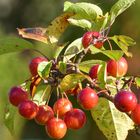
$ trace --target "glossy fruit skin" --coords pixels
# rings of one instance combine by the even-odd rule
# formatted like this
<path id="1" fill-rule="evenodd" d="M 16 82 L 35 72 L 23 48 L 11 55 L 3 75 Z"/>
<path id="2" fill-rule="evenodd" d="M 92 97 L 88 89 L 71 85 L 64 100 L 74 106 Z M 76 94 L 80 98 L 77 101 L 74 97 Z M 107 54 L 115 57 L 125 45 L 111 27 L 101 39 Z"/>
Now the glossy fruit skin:
<path id="1" fill-rule="evenodd" d="M 92 44 L 94 38 L 98 38 L 100 34 L 98 33 L 100 32 L 98 32 L 89 31 L 85 33 L 82 38 L 82 43 L 84 48 L 86 48 L 91 44 Z"/>
<path id="2" fill-rule="evenodd" d="M 12 87 L 9 93 L 9 100 L 12 105 L 17 106 L 22 102 L 26 100 L 28 100 L 28 93 L 23 89 L 19 86 L 14 86 L 16 87 Z"/>
<path id="3" fill-rule="evenodd" d="M 43 105 L 39 106 L 39 109 L 35 118 L 35 120 L 38 124 L 45 125 L 46 124 L 48 120 L 52 119 L 54 117 L 54 113 L 51 107 L 47 105 Z"/>
<path id="4" fill-rule="evenodd" d="M 38 64 L 44 61 L 48 62 L 48 60 L 46 58 L 42 57 L 36 57 L 32 59 L 29 65 L 30 73 L 31 71 L 32 76 L 36 76 L 37 74 L 37 70 Z"/>
<path id="5" fill-rule="evenodd" d="M 114 77 L 120 77 L 124 76 L 127 72 L 128 68 L 128 64 L 125 58 L 123 57 L 121 58 L 117 61 L 113 60 L 108 61 L 107 66 L 107 70 L 108 74 L 109 74 Z"/>
<path id="6" fill-rule="evenodd" d="M 140 125 L 140 104 L 137 104 L 136 108 L 131 112 L 131 117 L 135 124 Z"/>
<path id="7" fill-rule="evenodd" d="M 89 76 L 93 79 L 96 79 L 97 77 L 97 76 L 99 65 L 98 64 L 93 66 L 92 66 L 89 72 Z"/>
<path id="8" fill-rule="evenodd" d="M 64 137 L 67 131 L 67 127 L 65 123 L 62 119 L 57 118 L 54 118 L 50 119 L 47 123 L 47 125 L 45 125 L 45 128 L 48 135 L 52 138 L 56 139 L 60 139 Z"/>
<path id="9" fill-rule="evenodd" d="M 68 99 L 64 98 L 59 98 L 61 99 L 58 99 L 55 103 L 53 107 L 54 113 L 57 114 L 57 112 L 59 117 L 63 117 L 64 116 L 66 112 L 70 111 L 73 107 L 72 104 Z"/>
<path id="10" fill-rule="evenodd" d="M 89 87 L 85 87 L 87 88 L 82 89 L 78 95 L 77 98 L 77 100 L 84 109 L 89 110 L 96 106 L 98 102 L 98 97 L 95 91 Z"/>
<path id="11" fill-rule="evenodd" d="M 137 99 L 134 93 L 129 91 L 121 90 L 123 91 L 120 91 L 115 95 L 114 100 L 114 104 L 117 109 L 122 112 L 128 112 L 134 110 L 137 104 Z"/>
<path id="12" fill-rule="evenodd" d="M 38 106 L 33 102 L 29 100 L 28 101 L 24 101 L 19 104 L 18 108 L 19 114 L 25 118 L 30 120 L 31 119 L 35 118 L 37 114 L 38 110 Z"/>
<path id="13" fill-rule="evenodd" d="M 65 114 L 64 119 L 65 122 L 68 128 L 73 129 L 79 129 L 83 127 L 85 125 L 86 121 L 86 116 L 84 112 L 80 109 L 75 109 L 77 108 L 73 109 Z"/>

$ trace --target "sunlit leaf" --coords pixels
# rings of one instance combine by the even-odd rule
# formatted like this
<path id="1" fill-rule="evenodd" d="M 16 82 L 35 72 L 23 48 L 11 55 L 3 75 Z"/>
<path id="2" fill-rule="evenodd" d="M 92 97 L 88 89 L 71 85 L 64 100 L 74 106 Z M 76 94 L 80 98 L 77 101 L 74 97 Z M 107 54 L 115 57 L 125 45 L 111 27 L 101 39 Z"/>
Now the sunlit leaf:
<path id="1" fill-rule="evenodd" d="M 68 20 L 70 24 L 81 27 L 81 28 L 90 29 L 92 27 L 92 23 L 89 21 L 85 19 L 77 19 L 73 17 L 74 18 L 69 18 Z"/>
<path id="2" fill-rule="evenodd" d="M 83 38 L 79 38 L 75 40 L 70 44 L 69 45 L 65 51 L 64 56 L 64 61 L 66 62 L 67 61 L 73 57 L 77 54 L 81 52 L 83 49 L 84 51 L 84 47 L 83 47 L 81 39 Z"/>
<path id="3" fill-rule="evenodd" d="M 34 48 L 33 44 L 23 39 L 21 39 L 16 37 L 12 37 L 8 36 L 10 37 L 1 37 L 0 40 L 0 55 L 7 53 L 15 52 L 22 51 L 26 49 L 33 49 Z"/>
<path id="4" fill-rule="evenodd" d="M 50 62 L 46 62 L 44 61 L 40 63 L 39 62 L 38 69 L 38 73 L 41 78 L 46 79 L 49 75 L 51 68 L 52 64 L 51 60 Z"/>
<path id="5" fill-rule="evenodd" d="M 69 13 L 65 13 L 61 15 L 54 19 L 47 28 L 47 31 L 46 32 L 49 37 L 49 39 L 51 43 L 57 43 L 60 37 L 65 30 L 68 26 L 69 24 L 68 19 L 74 14 Z"/>
<path id="6" fill-rule="evenodd" d="M 97 48 L 92 45 L 91 44 L 90 49 L 92 54 L 94 54 L 101 53 L 105 55 L 111 59 L 118 60 L 123 56 L 123 52 L 120 50 L 102 50 Z"/>
<path id="7" fill-rule="evenodd" d="M 48 41 L 48 36 L 46 34 L 46 30 L 48 29 L 45 28 L 38 27 L 34 28 L 23 28 L 21 29 L 17 28 L 17 29 L 19 33 L 19 35 L 20 35 L 24 38 L 26 38 L 36 40 L 41 42 L 48 43 L 49 39 Z"/>
<path id="8" fill-rule="evenodd" d="M 83 2 L 79 3 L 75 3 L 67 2 L 67 0 L 64 4 L 64 12 L 70 12 L 75 14 L 81 17 L 81 18 L 94 20 L 95 19 L 100 15 L 103 15 L 102 10 L 96 5 L 89 3 Z"/>
<path id="9" fill-rule="evenodd" d="M 68 74 L 70 75 L 66 75 L 62 80 L 60 84 L 60 88 L 63 93 L 65 91 L 73 88 L 79 83 L 85 79 L 85 76 L 81 74 Z"/>
<path id="10" fill-rule="evenodd" d="M 33 100 L 38 101 L 38 104 L 41 105 L 43 104 L 44 105 L 49 99 L 51 95 L 51 86 L 49 85 L 43 84 L 45 85 L 41 84 L 43 85 L 39 85 L 33 98 Z"/>
<path id="11" fill-rule="evenodd" d="M 78 66 L 81 71 L 88 73 L 90 69 L 93 65 L 100 64 L 104 61 L 98 60 L 89 60 L 81 62 Z"/>
<path id="12" fill-rule="evenodd" d="M 115 108 L 114 104 L 109 101 L 105 99 L 100 99 L 97 106 L 93 109 L 91 111 L 92 116 L 100 130 L 101 130 L 108 140 L 125 140 L 128 134 L 128 130 L 130 130 L 134 128 L 134 123 L 132 121 L 126 114 L 119 111 Z"/>
<path id="13" fill-rule="evenodd" d="M 114 22 L 115 18 L 122 13 L 132 5 L 135 1 L 136 0 L 117 0 L 119 1 L 115 3 L 112 7 L 110 11 L 111 17 L 111 22 Z"/>
<path id="14" fill-rule="evenodd" d="M 99 67 L 99 68 L 98 72 L 97 77 L 99 84 L 99 85 L 101 88 L 105 88 L 105 86 L 107 78 L 106 64 L 106 62 L 102 62 L 102 63 Z"/>
<path id="15" fill-rule="evenodd" d="M 132 57 L 132 55 L 129 51 L 128 53 L 128 47 L 131 46 L 135 45 L 136 44 L 134 40 L 131 38 L 127 36 L 121 35 L 116 35 L 112 37 L 109 38 L 114 41 L 118 46 L 127 56 Z"/>

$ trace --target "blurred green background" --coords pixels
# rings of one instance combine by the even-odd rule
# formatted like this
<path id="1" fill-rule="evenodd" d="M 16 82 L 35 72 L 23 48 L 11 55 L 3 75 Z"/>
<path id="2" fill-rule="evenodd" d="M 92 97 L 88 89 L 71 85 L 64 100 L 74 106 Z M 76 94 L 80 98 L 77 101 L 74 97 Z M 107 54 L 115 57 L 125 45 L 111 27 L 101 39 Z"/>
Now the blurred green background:
<path id="1" fill-rule="evenodd" d="M 6 127 L 4 126 L 3 121 L 4 108 L 8 102 L 7 97 L 10 87 L 21 84 L 22 82 L 30 76 L 29 72 L 28 67 L 30 60 L 33 56 L 37 56 L 40 54 L 30 51 L 26 51 L 19 53 L 14 53 L 2 55 L 0 57 L 0 139 L 3 140 L 49 140 L 48 136 L 46 135 L 44 127 L 38 125 L 33 121 L 27 121 L 22 118 L 16 114 L 15 129 L 16 130 L 14 136 L 11 135 Z M 0 0 L 0 37 L 11 35 L 18 36 L 16 28 L 31 27 L 46 27 L 54 18 L 62 13 L 64 0 Z M 111 30 L 110 35 L 117 34 L 123 34 L 128 35 L 135 39 L 137 43 L 137 45 L 129 49 L 134 54 L 133 58 L 128 58 L 129 66 L 129 74 L 135 75 L 140 74 L 140 65 L 139 61 L 140 57 L 140 38 L 139 40 L 140 34 L 140 1 L 137 0 L 135 4 L 120 16 L 118 17 Z M 88 117 L 88 121 L 85 127 L 77 131 L 69 131 L 64 139 L 65 140 L 70 140 L 74 139 L 79 140 L 84 140 L 88 139 L 93 140 L 107 140 L 103 135 L 98 129 L 96 125 L 90 116 L 89 112 L 87 112 Z M 64 40 L 68 40 L 72 41 L 75 38 L 81 37 L 84 31 L 80 28 L 70 27 L 65 36 Z M 104 13 L 110 10 L 111 6 L 118 0 L 84 0 L 85 1 L 93 3 L 99 5 L 103 9 Z M 136 140 L 140 139 L 133 131 L 129 133 L 128 140 Z M 72 2 L 79 2 L 83 0 L 81 0 L 69 0 Z"/>

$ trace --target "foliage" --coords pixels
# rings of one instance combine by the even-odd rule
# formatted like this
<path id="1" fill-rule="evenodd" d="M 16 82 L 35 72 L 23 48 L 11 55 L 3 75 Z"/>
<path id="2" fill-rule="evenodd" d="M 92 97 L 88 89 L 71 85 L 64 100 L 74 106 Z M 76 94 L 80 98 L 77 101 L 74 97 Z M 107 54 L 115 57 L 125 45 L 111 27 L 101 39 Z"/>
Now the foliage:
<path id="1" fill-rule="evenodd" d="M 119 91 L 122 87 L 129 88 L 125 85 L 127 78 L 125 77 L 118 78 L 108 77 L 106 69 L 107 65 L 107 60 L 112 59 L 117 61 L 124 55 L 129 57 L 133 55 L 128 51 L 128 47 L 135 45 L 135 41 L 131 38 L 127 36 L 121 35 L 115 35 L 112 37 L 108 37 L 108 33 L 112 25 L 115 21 L 117 16 L 119 15 L 132 5 L 135 0 L 120 0 L 114 5 L 113 5 L 109 13 L 104 14 L 99 6 L 92 4 L 84 2 L 80 3 L 72 3 L 68 1 L 64 3 L 64 13 L 53 20 L 49 26 L 45 28 L 28 28 L 18 29 L 20 35 L 24 38 L 33 39 L 44 43 L 51 51 L 51 56 L 46 56 L 51 60 L 48 62 L 43 62 L 38 65 L 38 76 L 42 79 L 41 84 L 45 84 L 49 85 L 49 95 L 45 97 L 44 96 L 46 93 L 44 89 L 40 88 L 39 91 L 35 91 L 31 96 L 37 99 L 41 105 L 44 100 L 48 99 L 51 92 L 51 88 L 55 88 L 60 90 L 63 93 L 75 87 L 79 83 L 85 84 L 85 81 L 93 86 L 93 81 L 87 74 L 92 66 L 96 64 L 100 64 L 97 79 L 98 87 L 101 91 L 103 90 L 107 90 L 111 91 L 111 97 L 118 93 L 110 88 L 114 87 Z M 91 110 L 91 114 L 96 122 L 100 129 L 109 140 L 124 140 L 127 136 L 129 130 L 134 128 L 132 120 L 125 114 L 120 113 L 114 106 L 111 102 L 105 99 L 101 99 L 98 104 L 97 108 Z M 89 49 L 85 49 L 82 44 L 82 38 L 75 39 L 72 43 L 68 43 L 61 45 L 59 45 L 60 38 L 68 26 L 69 25 L 78 26 L 89 31 L 99 31 L 102 35 L 101 41 L 108 43 L 109 49 L 105 46 L 100 49 L 95 47 L 95 45 L 90 45 Z M 18 38 L 9 37 L 7 38 L 0 39 L 0 54 L 24 50 L 25 49 L 34 49 L 34 45 L 28 41 L 23 40 Z M 9 113 L 5 115 L 5 124 L 13 133 L 14 123 L 14 112 L 13 110 Z M 137 76 L 134 81 L 135 81 L 138 87 L 140 84 L 140 80 Z M 111 40 L 118 46 L 114 49 L 111 45 Z M 118 79 L 120 84 L 119 86 L 115 85 Z M 91 57 L 94 56 L 92 60 L 88 60 L 88 57 Z M 121 129 L 119 129 L 121 124 L 124 124 Z M 100 54 L 100 60 L 98 57 Z M 35 85 L 35 89 L 38 85 Z M 99 93 L 98 89 L 96 89 Z"/>

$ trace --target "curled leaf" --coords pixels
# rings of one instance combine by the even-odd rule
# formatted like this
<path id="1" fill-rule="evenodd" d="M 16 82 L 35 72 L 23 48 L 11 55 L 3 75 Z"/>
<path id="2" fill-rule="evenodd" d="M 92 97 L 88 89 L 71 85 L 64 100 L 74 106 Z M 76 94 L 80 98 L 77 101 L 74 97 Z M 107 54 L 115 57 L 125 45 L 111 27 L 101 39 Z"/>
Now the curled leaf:
<path id="1" fill-rule="evenodd" d="M 47 29 L 45 28 L 38 27 L 36 28 L 23 28 L 21 29 L 17 28 L 17 29 L 19 33 L 19 35 L 20 35 L 24 38 L 32 39 L 35 40 L 40 41 L 46 43 L 48 43 L 48 36 L 45 34 Z"/>

